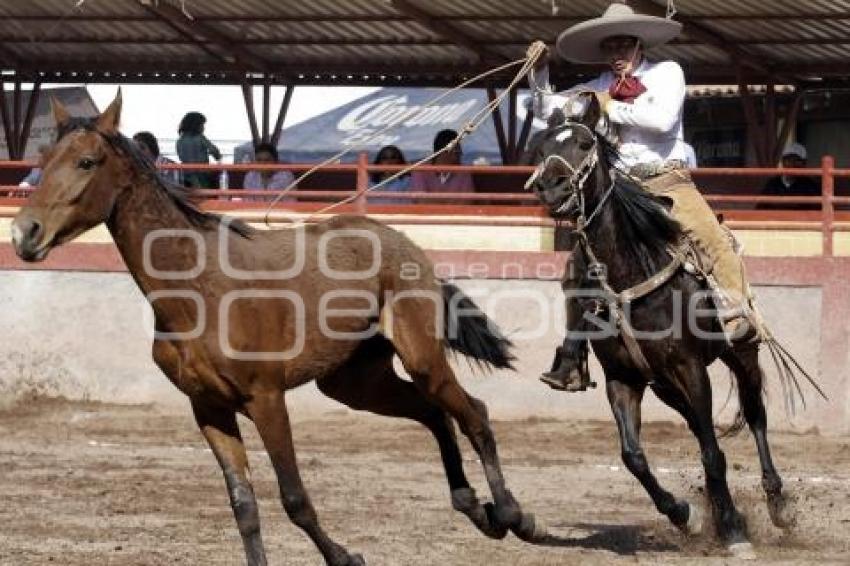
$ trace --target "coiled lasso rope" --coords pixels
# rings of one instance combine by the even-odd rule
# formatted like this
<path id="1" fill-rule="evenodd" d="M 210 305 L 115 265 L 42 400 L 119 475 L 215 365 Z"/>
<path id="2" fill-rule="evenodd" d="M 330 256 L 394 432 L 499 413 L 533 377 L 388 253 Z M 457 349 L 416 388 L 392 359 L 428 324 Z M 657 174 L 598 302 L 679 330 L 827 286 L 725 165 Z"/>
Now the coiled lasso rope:
<path id="1" fill-rule="evenodd" d="M 342 205 L 346 204 L 408 173 L 415 168 L 428 162 L 440 154 L 451 151 L 464 138 L 475 131 L 495 110 L 509 93 L 534 67 L 538 60 L 547 49 L 543 42 L 536 41 L 529 47 L 526 57 L 507 63 L 484 72 L 466 81 L 431 100 L 421 107 L 417 115 L 438 103 L 450 95 L 484 78 L 509 68 L 521 65 L 519 70 L 506 89 L 471 117 L 458 134 L 448 145 L 399 171 L 366 190 L 329 205 L 295 222 L 296 225 L 305 224 L 314 218 Z M 336 154 L 311 168 L 298 179 L 292 182 L 276 196 L 268 206 L 264 216 L 264 224 L 270 225 L 269 218 L 274 206 L 300 182 L 322 168 L 337 161 L 357 147 L 352 146 Z M 413 117 L 403 115 L 382 129 L 362 140 L 359 145 L 363 145 Z"/>

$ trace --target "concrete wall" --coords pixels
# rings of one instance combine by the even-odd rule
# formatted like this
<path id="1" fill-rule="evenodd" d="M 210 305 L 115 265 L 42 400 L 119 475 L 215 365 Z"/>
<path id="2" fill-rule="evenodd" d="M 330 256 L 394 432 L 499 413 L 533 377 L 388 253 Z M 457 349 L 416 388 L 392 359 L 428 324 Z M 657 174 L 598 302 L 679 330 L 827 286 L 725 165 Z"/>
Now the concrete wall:
<path id="1" fill-rule="evenodd" d="M 21 400 L 32 392 L 122 403 L 151 403 L 187 407 L 185 399 L 156 368 L 149 356 L 153 330 L 145 324 L 146 302 L 127 273 L 92 273 L 49 271 L 0 271 L 0 404 Z M 536 379 L 549 366 L 554 347 L 560 343 L 562 298 L 557 282 L 466 280 L 459 282 L 517 343 L 517 372 L 498 372 L 492 375 L 476 375 L 462 359 L 455 365 L 465 387 L 488 404 L 495 418 L 557 417 L 611 419 L 598 364 L 591 369 L 601 387 L 583 394 L 567 394 L 552 391 Z M 761 307 L 775 333 L 814 375 L 820 374 L 821 317 L 821 289 L 817 287 L 758 287 Z M 826 404 L 806 389 L 810 409 L 791 418 L 786 414 L 776 374 L 771 365 L 765 365 L 769 381 L 768 396 L 772 428 L 807 430 L 815 427 L 826 432 L 847 432 L 849 423 L 845 405 L 848 383 L 845 375 L 824 376 L 824 386 L 835 402 Z M 312 384 L 293 392 L 290 405 L 296 416 L 314 415 L 340 406 L 322 397 Z M 728 370 L 714 366 L 715 408 L 719 414 L 729 388 Z M 676 415 L 648 394 L 643 417 L 647 419 L 679 419 Z M 727 422 L 736 404 L 734 399 L 718 418 Z"/>

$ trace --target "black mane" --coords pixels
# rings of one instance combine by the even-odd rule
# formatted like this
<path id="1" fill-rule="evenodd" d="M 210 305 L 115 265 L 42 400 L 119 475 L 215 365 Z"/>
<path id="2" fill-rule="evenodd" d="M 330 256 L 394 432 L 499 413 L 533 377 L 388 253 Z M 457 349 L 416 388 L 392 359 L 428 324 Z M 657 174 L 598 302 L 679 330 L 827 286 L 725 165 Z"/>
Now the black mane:
<path id="1" fill-rule="evenodd" d="M 128 158 L 135 172 L 139 174 L 157 188 L 169 196 L 171 200 L 193 226 L 202 229 L 211 229 L 217 227 L 226 219 L 222 216 L 199 209 L 194 198 L 195 190 L 163 179 L 159 174 L 153 163 L 141 152 L 133 141 L 119 133 L 106 134 L 97 130 L 94 118 L 84 118 L 74 117 L 59 125 L 57 137 L 57 142 L 70 132 L 80 129 L 99 133 L 108 144 L 119 154 Z M 241 220 L 228 216 L 227 220 L 229 230 L 243 237 L 249 238 L 255 230 Z"/>
<path id="2" fill-rule="evenodd" d="M 610 200 L 620 240 L 619 244 L 623 247 L 625 252 L 649 274 L 657 272 L 669 259 L 668 248 L 678 243 L 682 236 L 682 227 L 669 213 L 664 200 L 647 191 L 634 179 L 615 169 L 610 169 L 610 165 L 618 160 L 619 155 L 616 148 L 609 142 L 600 136 L 601 153 L 600 166 L 611 170 L 614 186 Z"/>

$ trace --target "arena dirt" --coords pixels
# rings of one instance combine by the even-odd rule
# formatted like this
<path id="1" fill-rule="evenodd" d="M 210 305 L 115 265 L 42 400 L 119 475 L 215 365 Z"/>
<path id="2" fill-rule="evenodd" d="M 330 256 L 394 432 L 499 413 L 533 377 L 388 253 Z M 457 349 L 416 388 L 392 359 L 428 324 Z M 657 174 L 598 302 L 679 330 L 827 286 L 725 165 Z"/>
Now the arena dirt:
<path id="1" fill-rule="evenodd" d="M 294 431 L 303 477 L 327 532 L 375 565 L 544 565 L 634 563 L 725 564 L 731 561 L 709 535 L 688 540 L 656 513 L 644 491 L 621 465 L 613 422 L 531 420 L 494 423 L 508 483 L 524 507 L 546 521 L 553 536 L 548 546 L 529 546 L 510 536 L 501 542 L 485 539 L 460 515 L 452 511 L 435 443 L 418 425 L 340 410 L 295 422 Z M 221 474 L 188 413 L 148 406 L 127 406 L 34 399 L 0 410 L 0 565 L 243 565 L 242 546 L 229 508 Z M 773 433 L 771 441 L 788 489 L 797 499 L 799 525 L 788 535 L 770 526 L 761 492 L 757 459 L 748 433 L 722 442 L 729 465 L 729 481 L 736 501 L 746 516 L 761 561 L 795 564 L 850 563 L 850 438 Z M 272 470 L 249 423 L 241 423 L 248 441 L 270 564 L 322 564 L 311 542 L 288 522 L 280 506 Z M 671 423 L 644 426 L 645 449 L 662 483 L 674 493 L 705 506 L 698 451 L 687 429 Z M 465 467 L 480 496 L 488 496 L 477 460 L 464 440 Z"/>

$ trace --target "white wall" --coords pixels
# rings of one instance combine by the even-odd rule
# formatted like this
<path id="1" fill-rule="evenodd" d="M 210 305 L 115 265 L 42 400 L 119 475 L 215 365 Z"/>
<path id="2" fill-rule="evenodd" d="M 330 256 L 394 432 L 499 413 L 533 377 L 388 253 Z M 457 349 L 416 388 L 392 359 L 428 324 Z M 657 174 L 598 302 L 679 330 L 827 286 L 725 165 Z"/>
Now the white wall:
<path id="1" fill-rule="evenodd" d="M 186 400 L 150 361 L 151 330 L 143 323 L 147 304 L 128 275 L 116 273 L 84 273 L 41 271 L 0 271 L 0 404 L 16 401 L 33 392 L 121 403 L 155 403 L 185 408 Z M 520 337 L 531 333 L 543 319 L 542 334 L 537 338 L 517 341 L 518 372 L 498 372 L 493 375 L 475 375 L 462 360 L 456 365 L 464 386 L 487 403 L 494 418 L 526 418 L 532 416 L 566 418 L 611 418 L 598 365 L 593 364 L 593 374 L 601 387 L 583 394 L 568 394 L 553 391 L 536 379 L 540 373 L 548 369 L 554 348 L 560 341 L 561 292 L 558 283 L 533 281 L 474 281 L 460 281 L 460 286 L 475 297 L 507 333 Z M 763 310 L 774 331 L 815 375 L 819 372 L 821 290 L 814 288 L 765 287 L 757 289 Z M 788 421 L 773 368 L 766 366 L 770 383 L 768 393 L 772 428 L 818 428 L 832 433 L 848 426 L 842 407 L 822 404 L 808 391 L 811 409 Z M 312 384 L 293 392 L 290 405 L 296 416 L 314 415 L 339 406 L 321 396 Z M 728 370 L 714 367 L 715 407 L 718 412 L 728 393 Z M 643 417 L 649 419 L 679 419 L 649 395 Z M 531 291 L 545 301 L 548 312 L 541 316 L 532 314 L 541 311 L 532 300 L 518 299 L 516 293 Z M 824 383 L 829 393 L 848 387 L 845 375 L 837 381 Z M 727 408 L 720 420 L 728 420 L 732 408 Z"/>

